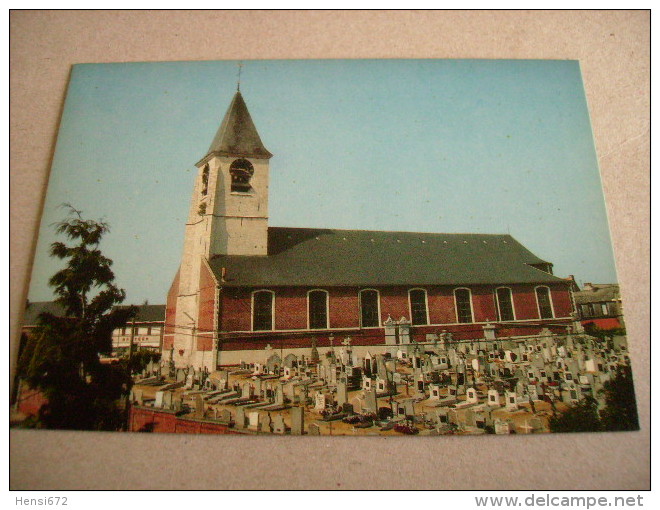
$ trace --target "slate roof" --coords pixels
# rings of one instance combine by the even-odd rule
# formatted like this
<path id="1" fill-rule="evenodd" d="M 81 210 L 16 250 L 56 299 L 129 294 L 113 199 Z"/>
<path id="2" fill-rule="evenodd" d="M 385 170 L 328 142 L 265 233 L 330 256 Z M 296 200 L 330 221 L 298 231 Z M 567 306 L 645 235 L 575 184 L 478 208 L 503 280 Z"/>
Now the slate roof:
<path id="1" fill-rule="evenodd" d="M 64 307 L 54 301 L 49 301 L 47 302 L 32 302 L 28 304 L 25 310 L 23 323 L 24 327 L 36 326 L 38 323 L 38 318 L 41 313 L 46 312 L 50 313 L 56 316 L 65 316 Z M 138 306 L 138 312 L 135 319 L 136 322 L 161 322 L 165 320 L 165 313 L 166 305 L 144 305 Z"/>
<path id="2" fill-rule="evenodd" d="M 237 91 L 209 148 L 207 155 L 213 154 L 259 158 L 269 158 L 273 156 L 264 146 L 256 129 L 241 93 Z"/>
<path id="3" fill-rule="evenodd" d="M 220 282 L 223 267 L 227 269 L 222 287 L 320 286 L 455 285 L 533 283 L 554 283 L 567 281 L 530 266 L 530 264 L 547 264 L 509 235 L 473 234 L 442 234 L 377 231 L 268 227 L 268 256 L 239 256 L 217 255 L 211 258 L 210 265 Z"/>
<path id="4" fill-rule="evenodd" d="M 64 316 L 64 307 L 53 301 L 48 301 L 46 302 L 29 302 L 25 309 L 23 321 L 23 325 L 28 327 L 31 326 L 36 326 L 38 322 L 38 318 L 40 314 L 46 312 L 56 316 Z"/>
<path id="5" fill-rule="evenodd" d="M 574 296 L 576 304 L 581 304 L 612 301 L 619 299 L 619 286 L 616 284 L 598 284 L 593 286 L 595 290 L 587 290 L 587 289 L 574 293 Z"/>
<path id="6" fill-rule="evenodd" d="M 166 305 L 162 304 L 163 305 L 137 305 L 138 311 L 135 317 L 135 322 L 161 322 L 165 320 Z M 126 308 L 123 305 L 122 308 Z"/>

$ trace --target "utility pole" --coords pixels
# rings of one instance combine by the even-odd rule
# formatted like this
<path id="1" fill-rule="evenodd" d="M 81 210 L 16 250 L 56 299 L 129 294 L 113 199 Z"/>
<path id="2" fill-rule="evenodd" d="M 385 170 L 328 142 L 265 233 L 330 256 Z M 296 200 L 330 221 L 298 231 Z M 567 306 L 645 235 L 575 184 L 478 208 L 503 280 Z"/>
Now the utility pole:
<path id="1" fill-rule="evenodd" d="M 134 353 L 134 347 L 135 327 L 135 318 L 133 318 L 131 322 L 131 331 L 129 345 L 129 360 L 133 358 L 132 357 Z"/>

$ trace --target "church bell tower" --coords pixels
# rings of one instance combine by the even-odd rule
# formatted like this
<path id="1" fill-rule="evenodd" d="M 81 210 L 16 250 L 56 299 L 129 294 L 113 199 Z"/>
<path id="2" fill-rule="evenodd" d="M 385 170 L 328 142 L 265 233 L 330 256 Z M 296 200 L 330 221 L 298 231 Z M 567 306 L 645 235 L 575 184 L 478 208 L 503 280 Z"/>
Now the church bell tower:
<path id="1" fill-rule="evenodd" d="M 189 335 L 190 328 L 196 328 L 199 311 L 200 272 L 203 265 L 215 255 L 267 256 L 269 161 L 272 155 L 264 146 L 256 129 L 241 93 L 238 89 L 205 156 L 196 164 L 198 171 L 194 186 L 185 234 L 184 249 L 180 268 L 178 295 L 176 303 L 176 325 L 186 325 L 188 334 L 175 334 L 174 351 L 186 353 L 177 362 L 177 366 L 197 365 L 193 335 Z"/>

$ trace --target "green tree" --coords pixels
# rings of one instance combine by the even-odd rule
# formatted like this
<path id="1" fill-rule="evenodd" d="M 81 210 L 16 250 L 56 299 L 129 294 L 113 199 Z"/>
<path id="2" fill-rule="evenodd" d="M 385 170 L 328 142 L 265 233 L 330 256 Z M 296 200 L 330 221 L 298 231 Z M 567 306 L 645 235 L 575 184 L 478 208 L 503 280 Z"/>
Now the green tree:
<path id="1" fill-rule="evenodd" d="M 632 373 L 630 365 L 624 365 L 619 367 L 614 378 L 604 384 L 603 391 L 606 406 L 601 415 L 604 430 L 612 431 L 635 430 L 639 430 L 639 425 Z"/>
<path id="2" fill-rule="evenodd" d="M 602 347 L 610 349 L 614 349 L 614 344 L 613 340 L 615 336 L 625 336 L 626 332 L 625 328 L 620 328 L 604 330 L 592 323 L 589 323 L 585 328 L 585 332 L 590 336 L 595 338 L 597 343 Z"/>
<path id="3" fill-rule="evenodd" d="M 597 401 L 591 397 L 586 397 L 577 404 L 571 407 L 560 415 L 556 415 L 550 418 L 549 424 L 551 432 L 589 432 L 601 430 L 601 424 L 597 410 Z"/>
<path id="4" fill-rule="evenodd" d="M 99 243 L 109 230 L 108 223 L 82 219 L 81 212 L 66 204 L 69 211 L 68 217 L 56 225 L 56 232 L 66 237 L 71 243 L 56 242 L 51 245 L 50 255 L 66 262 L 64 267 L 50 278 L 49 283 L 66 313 L 61 317 L 46 313 L 41 314 L 36 332 L 31 337 L 19 361 L 19 373 L 28 386 L 41 392 L 48 401 L 40 410 L 36 423 L 38 427 L 64 429 L 117 430 L 122 426 L 123 415 L 118 401 L 129 392 L 132 385 L 130 373 L 125 364 L 102 364 L 98 355 L 111 353 L 112 345 L 112 333 L 115 328 L 122 327 L 137 312 L 134 307 L 114 307 L 125 299 L 125 292 L 114 284 L 112 261 L 100 252 Z"/>
<path id="5" fill-rule="evenodd" d="M 158 362 L 161 357 L 160 353 L 147 349 L 138 349 L 129 357 L 128 357 L 123 360 L 127 365 L 132 375 L 138 374 L 145 370 L 149 362 Z"/>

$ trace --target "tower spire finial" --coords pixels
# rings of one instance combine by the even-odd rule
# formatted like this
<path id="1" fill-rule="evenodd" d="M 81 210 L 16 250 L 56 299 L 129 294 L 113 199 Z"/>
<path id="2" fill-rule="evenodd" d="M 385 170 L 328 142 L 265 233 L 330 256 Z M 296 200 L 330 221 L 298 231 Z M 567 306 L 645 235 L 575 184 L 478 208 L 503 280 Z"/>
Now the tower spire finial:
<path id="1" fill-rule="evenodd" d="M 239 61 L 238 65 L 237 63 L 238 69 L 237 88 L 237 92 L 240 92 L 240 87 L 241 71 L 243 66 L 242 61 Z"/>

